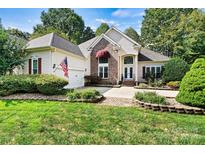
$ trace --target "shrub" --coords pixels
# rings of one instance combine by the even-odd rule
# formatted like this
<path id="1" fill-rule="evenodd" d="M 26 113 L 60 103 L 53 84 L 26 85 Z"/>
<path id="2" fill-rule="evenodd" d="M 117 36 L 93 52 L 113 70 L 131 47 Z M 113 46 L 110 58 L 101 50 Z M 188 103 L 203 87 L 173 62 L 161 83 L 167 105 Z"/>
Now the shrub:
<path id="1" fill-rule="evenodd" d="M 81 97 L 84 99 L 92 99 L 97 98 L 95 97 L 100 95 L 100 94 L 97 90 L 93 89 L 86 89 L 81 92 Z"/>
<path id="2" fill-rule="evenodd" d="M 195 60 L 189 72 L 187 72 L 181 82 L 179 92 L 176 98 L 177 101 L 184 104 L 194 106 L 201 107 L 205 107 L 205 58 L 200 58 L 196 60 Z"/>
<path id="3" fill-rule="evenodd" d="M 36 75 L 7 75 L 5 76 L 1 76 L 0 79 L 0 95 L 3 96 L 9 95 L 14 93 L 23 92 L 37 92 L 37 88 L 35 82 Z"/>
<path id="4" fill-rule="evenodd" d="M 166 104 L 166 100 L 165 97 L 157 95 L 155 92 L 137 92 L 136 94 L 135 92 L 135 97 L 137 100 L 149 103 L 162 104 Z"/>
<path id="5" fill-rule="evenodd" d="M 57 94 L 68 82 L 65 80 L 52 75 L 7 75 L 5 76 L 1 76 L 0 79 L 0 96 L 4 96 L 16 93 L 20 93 L 21 92 L 25 93 L 40 92 L 44 94 Z"/>
<path id="6" fill-rule="evenodd" d="M 181 81 L 184 76 L 189 69 L 189 65 L 183 60 L 179 58 L 172 58 L 171 60 L 167 62 L 164 66 L 164 69 L 162 78 L 164 82 L 175 81 Z"/>
<path id="7" fill-rule="evenodd" d="M 180 81 L 171 81 L 166 84 L 166 85 L 170 87 L 170 88 L 177 89 L 180 87 Z"/>
<path id="8" fill-rule="evenodd" d="M 148 84 L 144 83 L 139 83 L 139 87 L 144 88 L 148 88 L 150 86 Z"/>
<path id="9" fill-rule="evenodd" d="M 42 93 L 47 95 L 51 95 L 58 94 L 68 83 L 68 81 L 62 78 L 52 75 L 40 75 L 36 80 L 36 84 L 38 91 Z"/>
<path id="10" fill-rule="evenodd" d="M 70 101 L 74 101 L 78 99 L 94 99 L 98 96 L 100 96 L 100 95 L 99 91 L 98 91 L 94 89 L 78 89 L 80 90 L 75 90 L 72 92 L 68 92 L 67 94 L 68 98 Z"/>
<path id="11" fill-rule="evenodd" d="M 153 82 L 149 84 L 153 87 L 161 87 L 163 84 L 162 80 L 159 80 L 155 79 L 154 82 Z"/>
<path id="12" fill-rule="evenodd" d="M 68 92 L 67 95 L 69 101 L 74 101 L 81 98 L 81 93 L 78 91 L 74 91 L 72 92 Z"/>

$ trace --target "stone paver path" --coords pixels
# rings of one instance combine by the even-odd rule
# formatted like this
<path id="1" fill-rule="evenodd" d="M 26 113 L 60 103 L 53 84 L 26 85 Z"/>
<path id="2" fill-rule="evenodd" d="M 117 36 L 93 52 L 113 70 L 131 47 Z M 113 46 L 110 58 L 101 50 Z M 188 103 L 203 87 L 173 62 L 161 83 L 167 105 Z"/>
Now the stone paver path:
<path id="1" fill-rule="evenodd" d="M 129 87 L 113 88 L 97 87 L 92 87 L 99 91 L 106 97 L 124 98 L 132 99 L 133 98 L 135 93 L 138 92 L 146 92 L 150 91 L 155 92 L 160 95 L 163 96 L 170 98 L 175 98 L 177 96 L 178 92 L 179 91 L 165 90 L 157 90 L 141 89 L 136 89 L 133 87 Z"/>
<path id="2" fill-rule="evenodd" d="M 124 98 L 120 98 L 108 97 L 106 98 L 97 104 L 99 105 L 103 105 L 116 106 L 129 107 L 138 105 L 135 103 L 133 103 L 132 99 Z"/>

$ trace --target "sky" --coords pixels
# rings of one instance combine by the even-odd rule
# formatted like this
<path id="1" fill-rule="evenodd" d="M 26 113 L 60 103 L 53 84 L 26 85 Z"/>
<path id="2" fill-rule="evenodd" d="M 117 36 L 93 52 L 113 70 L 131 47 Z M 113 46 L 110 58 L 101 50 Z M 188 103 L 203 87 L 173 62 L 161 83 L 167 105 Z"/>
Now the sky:
<path id="1" fill-rule="evenodd" d="M 138 33 L 140 33 L 141 23 L 143 18 L 144 12 L 145 9 L 140 8 L 140 9 L 129 8 L 129 9 L 106 8 L 102 9 L 102 8 L 78 8 L 73 10 L 82 17 L 84 21 L 86 26 L 89 26 L 95 31 L 98 26 L 102 23 L 104 22 L 109 24 L 110 26 L 113 25 L 120 29 L 122 31 L 129 27 L 133 27 Z M 13 9 L 15 8 L 5 9 L 1 8 L 0 11 L 0 15 L 1 21 L 4 27 L 7 28 L 17 28 L 23 31 L 25 31 L 31 33 L 33 32 L 33 26 L 34 26 L 41 23 L 40 16 L 42 11 L 46 11 L 49 9 L 43 8 L 42 9 L 36 8 L 29 8 L 27 9 L 23 8 Z"/>

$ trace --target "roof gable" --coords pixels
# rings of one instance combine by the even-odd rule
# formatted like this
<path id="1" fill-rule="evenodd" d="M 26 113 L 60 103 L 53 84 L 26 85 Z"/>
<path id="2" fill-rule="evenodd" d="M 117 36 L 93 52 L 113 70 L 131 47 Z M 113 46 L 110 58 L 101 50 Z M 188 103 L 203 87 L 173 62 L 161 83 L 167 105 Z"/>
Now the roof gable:
<path id="1" fill-rule="evenodd" d="M 139 46 L 140 48 L 141 45 L 125 34 L 115 27 L 113 26 L 104 34 L 108 35 L 109 32 L 113 30 L 120 34 L 120 35 L 128 40 L 137 46 Z"/>
<path id="2" fill-rule="evenodd" d="M 32 40 L 27 43 L 26 49 L 30 49 L 46 47 L 53 47 L 58 48 L 63 50 L 74 54 L 79 56 L 84 57 L 82 53 L 81 52 L 80 48 L 76 45 L 65 39 L 59 36 L 55 33 L 52 33 L 45 35 Z"/>
<path id="3" fill-rule="evenodd" d="M 105 34 L 101 34 L 99 37 L 88 46 L 88 50 L 92 49 L 94 47 L 103 39 L 107 40 L 109 42 L 114 45 L 119 47 L 120 49 L 120 45 L 112 39 L 106 35 Z"/>

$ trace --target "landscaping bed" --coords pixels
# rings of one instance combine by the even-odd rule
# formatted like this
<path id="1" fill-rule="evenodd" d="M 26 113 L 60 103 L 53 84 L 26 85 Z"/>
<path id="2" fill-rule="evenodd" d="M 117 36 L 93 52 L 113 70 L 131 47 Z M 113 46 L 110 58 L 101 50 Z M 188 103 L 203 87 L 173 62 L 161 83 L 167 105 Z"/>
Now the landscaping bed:
<path id="1" fill-rule="evenodd" d="M 174 99 L 168 99 L 162 96 L 160 96 L 153 92 L 139 92 L 135 94 L 135 97 L 134 102 L 138 104 L 139 106 L 144 108 L 146 109 L 150 109 L 154 111 L 171 112 L 183 113 L 190 114 L 204 114 L 205 116 L 205 109 L 203 109 L 195 107 L 187 106 L 179 103 Z"/>
<path id="2" fill-rule="evenodd" d="M 100 101 L 104 98 L 103 96 L 99 94 L 97 95 L 93 94 L 92 97 L 90 97 L 89 92 L 93 90 L 87 89 L 83 89 L 84 95 L 87 95 L 83 98 L 76 98 L 72 100 L 69 100 L 68 96 L 64 95 L 46 95 L 39 93 L 21 93 L 13 94 L 6 96 L 0 96 L 0 100 L 40 100 L 55 101 L 72 102 L 81 102 L 96 103 Z M 66 93 L 70 93 L 69 89 L 68 92 Z"/>
<path id="3" fill-rule="evenodd" d="M 134 88 L 139 89 L 145 89 L 158 90 L 167 90 L 178 91 L 178 89 L 174 89 L 167 87 L 146 87 L 134 86 Z"/>

